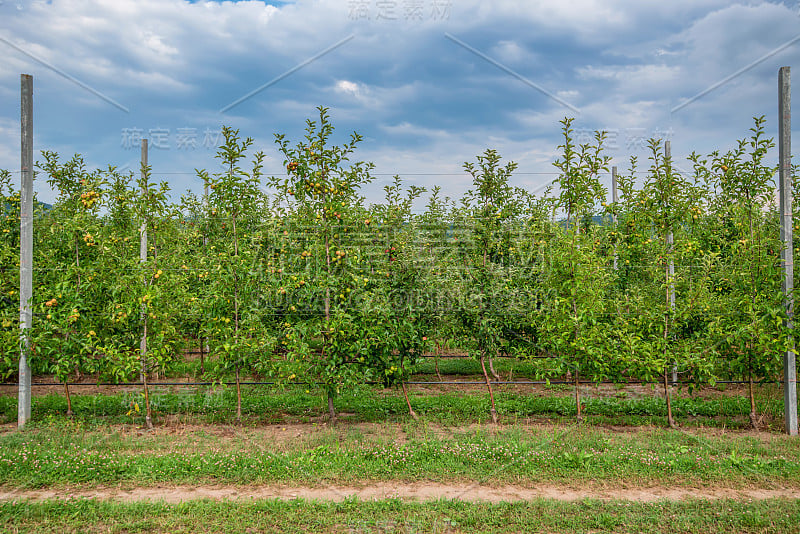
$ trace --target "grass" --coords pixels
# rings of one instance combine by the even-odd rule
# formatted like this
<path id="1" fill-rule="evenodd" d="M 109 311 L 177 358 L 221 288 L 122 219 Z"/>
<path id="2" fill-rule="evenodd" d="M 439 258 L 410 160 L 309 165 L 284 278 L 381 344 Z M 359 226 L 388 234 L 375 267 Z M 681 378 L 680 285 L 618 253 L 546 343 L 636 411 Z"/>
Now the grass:
<path id="1" fill-rule="evenodd" d="M 267 386 L 244 387 L 242 408 L 245 422 L 251 424 L 318 421 L 327 414 L 327 405 L 321 391 L 317 387 L 294 386 L 278 389 Z M 188 389 L 152 387 L 151 403 L 156 419 L 172 416 L 203 423 L 228 424 L 235 420 L 235 394 L 232 388 L 193 387 Z M 583 413 L 589 424 L 614 425 L 666 425 L 666 407 L 663 400 L 655 396 L 630 398 L 620 393 L 612 397 L 591 396 L 591 392 L 582 395 Z M 453 426 L 484 422 L 488 419 L 489 397 L 481 388 L 472 388 L 461 392 L 432 392 L 411 394 L 411 402 L 416 412 L 432 421 Z M 571 422 L 576 412 L 574 398 L 570 395 L 552 395 L 548 386 L 540 386 L 536 389 L 509 391 L 498 388 L 496 400 L 498 414 L 507 422 L 530 418 L 546 418 L 554 422 Z M 748 428 L 749 403 L 745 397 L 720 395 L 709 399 L 678 394 L 673 399 L 673 413 L 680 424 L 691 427 L 711 426 L 729 428 Z M 408 409 L 399 390 L 363 386 L 349 389 L 335 400 L 336 410 L 349 414 L 349 420 L 367 422 L 401 422 L 408 419 Z M 139 392 L 128 393 L 80 395 L 80 387 L 74 387 L 73 407 L 77 419 L 99 425 L 142 423 L 143 395 Z M 33 422 L 62 416 L 66 411 L 66 400 L 62 395 L 53 394 L 33 397 Z M 779 395 L 772 393 L 759 399 L 758 408 L 765 416 L 765 423 L 775 431 L 782 429 L 783 400 Z M 16 398 L 0 395 L 0 424 L 16 421 L 17 412 Z"/>
<path id="2" fill-rule="evenodd" d="M 217 426 L 147 433 L 127 428 L 99 428 L 74 420 L 57 418 L 32 424 L 25 432 L 0 433 L 0 478 L 6 486 L 28 488 L 91 484 L 249 484 L 282 483 L 301 485 L 332 483 L 347 484 L 370 480 L 394 481 L 480 482 L 486 484 L 532 484 L 546 482 L 561 484 L 617 484 L 722 485 L 734 487 L 784 485 L 800 488 L 800 464 L 796 438 L 780 435 L 755 436 L 730 434 L 712 436 L 654 428 L 620 432 L 584 425 L 544 425 L 499 427 L 476 425 L 463 429 L 443 427 L 425 420 L 403 424 L 343 424 L 336 428 L 310 426 L 294 427 L 284 438 L 279 427 L 258 428 L 230 427 L 222 433 Z"/>
<path id="3" fill-rule="evenodd" d="M 414 390 L 411 400 L 421 419 L 411 420 L 400 392 L 372 387 L 354 388 L 335 400 L 343 422 L 335 428 L 325 424 L 326 405 L 320 390 L 299 385 L 285 388 L 252 387 L 244 389 L 244 423 L 232 426 L 236 398 L 232 388 L 153 388 L 157 427 L 153 432 L 142 431 L 141 393 L 73 395 L 74 418 L 65 418 L 66 403 L 61 395 L 34 396 L 33 418 L 24 432 L 0 432 L 0 480 L 4 489 L 52 488 L 66 496 L 73 487 L 226 484 L 247 489 L 247 485 L 359 485 L 373 481 L 532 486 L 546 484 L 583 488 L 656 486 L 753 488 L 800 487 L 800 451 L 795 438 L 775 433 L 743 433 L 703 427 L 746 427 L 749 406 L 746 398 L 707 392 L 700 396 L 675 395 L 673 407 L 680 422 L 695 429 L 680 432 L 664 428 L 665 407 L 662 398 L 618 390 L 607 396 L 584 395 L 585 424 L 574 423 L 575 404 L 568 385 L 497 391 L 496 399 L 502 426 L 488 425 L 488 396 L 478 388 Z M 448 532 L 796 532 L 800 517 L 800 500 L 689 500 L 648 503 L 587 500 L 573 503 L 548 500 L 499 504 L 440 501 L 416 503 L 397 500 L 328 502 L 263 500 L 218 502 L 203 500 L 177 504 L 106 501 L 67 497 L 44 502 L 0 501 L 0 532 L 51 532 Z M 783 407 L 778 390 L 761 389 L 758 406 L 778 428 Z M 0 417 L 9 423 L 16 419 L 16 399 L 0 396 Z M 652 425 L 622 429 L 616 425 Z"/>
<path id="4" fill-rule="evenodd" d="M 542 500 L 525 503 L 505 503 L 495 504 L 440 501 L 425 503 L 407 503 L 392 499 L 376 502 L 349 500 L 338 504 L 299 500 L 285 501 L 222 502 L 196 501 L 174 505 L 159 503 L 120 503 L 82 499 L 68 501 L 26 502 L 0 502 L 0 528 L 7 532 L 34 533 L 134 532 L 197 533 L 284 532 L 386 533 L 403 532 L 457 533 L 466 532 L 635 533 L 646 532 L 672 534 L 685 533 L 794 533 L 800 520 L 800 500 L 768 500 L 755 502 L 690 500 L 677 502 L 637 503 L 613 501 L 587 501 L 570 503 Z"/>

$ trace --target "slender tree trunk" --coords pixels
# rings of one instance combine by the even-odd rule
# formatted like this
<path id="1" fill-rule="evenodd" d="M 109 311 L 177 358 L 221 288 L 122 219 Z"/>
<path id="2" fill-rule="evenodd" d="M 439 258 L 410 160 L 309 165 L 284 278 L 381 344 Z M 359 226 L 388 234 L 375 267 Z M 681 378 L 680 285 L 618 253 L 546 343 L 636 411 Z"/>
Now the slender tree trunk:
<path id="1" fill-rule="evenodd" d="M 204 366 L 205 346 L 205 339 L 201 337 L 200 340 L 200 373 L 202 376 L 205 372 Z"/>
<path id="2" fill-rule="evenodd" d="M 81 278 L 80 271 L 80 264 L 79 245 L 79 241 L 77 237 L 75 239 L 75 253 L 77 273 L 77 289 L 80 293 Z"/>
<path id="3" fill-rule="evenodd" d="M 401 381 L 403 393 L 408 407 L 410 416 L 415 419 L 417 419 L 418 418 L 416 413 L 411 406 L 406 387 L 405 381 L 403 381 L 402 383 Z"/>
<path id="4" fill-rule="evenodd" d="M 496 380 L 501 380 L 501 378 L 497 372 L 495 370 L 493 364 L 493 359 L 492 355 L 489 355 L 488 358 L 489 368 L 490 372 L 495 379 Z"/>
<path id="5" fill-rule="evenodd" d="M 576 420 L 579 422 L 583 421 L 580 393 L 579 370 L 579 365 L 577 361 L 575 363 L 574 384 L 576 407 Z M 578 319 L 578 309 L 577 300 L 573 288 L 573 295 L 571 300 L 573 315 L 575 322 L 574 338 L 577 343 L 580 335 L 580 325 Z M 576 228 L 572 238 L 573 250 L 580 250 L 580 245 L 577 241 L 580 228 L 580 223 L 576 216 Z M 577 286 L 575 271 L 575 262 L 571 258 L 570 265 L 570 278 L 573 284 L 573 287 Z M 567 217 L 567 227 L 568 229 L 572 210 L 570 205 Z"/>
<path id="6" fill-rule="evenodd" d="M 202 235 L 203 253 L 203 257 L 207 259 L 208 229 L 208 220 L 207 216 L 204 216 L 203 230 Z M 200 369 L 201 375 L 205 373 L 204 362 L 204 358 L 207 346 L 207 338 L 201 336 L 200 339 L 201 344 L 200 351 Z M 204 203 L 206 210 L 208 207 L 208 185 L 207 181 L 204 185 Z M 204 286 L 207 282 L 206 280 L 203 284 Z"/>
<path id="7" fill-rule="evenodd" d="M 239 323 L 239 312 L 238 289 L 238 266 L 240 265 L 234 265 L 233 273 L 234 277 L 234 323 L 235 329 L 234 331 L 236 340 L 238 341 Z M 232 219 L 232 223 L 234 238 L 234 256 L 237 260 L 237 264 L 238 264 L 238 238 L 236 222 L 236 216 L 234 215 Z"/>
<path id="8" fill-rule="evenodd" d="M 748 384 L 749 392 L 750 408 L 750 412 L 749 416 L 751 425 L 754 430 L 758 430 L 758 420 L 755 400 L 754 395 L 754 386 L 752 374 L 752 370 L 748 369 Z"/>
<path id="9" fill-rule="evenodd" d="M 487 274 L 486 267 L 487 267 L 488 251 L 488 241 L 484 243 L 483 252 L 482 265 L 485 275 Z M 491 373 L 495 380 L 500 380 L 499 376 L 495 370 L 493 364 L 493 357 L 491 353 L 488 356 L 489 369 Z M 484 206 L 484 210 L 488 209 L 485 202 Z M 492 416 L 495 423 L 496 423 L 496 416 Z M 486 373 L 485 365 L 484 367 L 484 373 Z M 484 353 L 482 350 L 482 360 Z M 483 366 L 483 360 L 482 363 Z"/>
<path id="10" fill-rule="evenodd" d="M 490 413 L 494 424 L 498 424 L 498 419 L 495 404 L 492 385 L 488 375 L 485 363 L 485 351 L 481 349 L 481 353 L 480 360 L 482 369 L 485 380 L 490 396 L 491 407 L 490 408 Z"/>
<path id="11" fill-rule="evenodd" d="M 236 416 L 237 422 L 241 422 L 242 417 L 241 400 L 242 399 L 241 392 L 240 377 L 239 366 L 236 364 L 235 371 L 236 390 L 237 396 L 237 409 Z"/>
<path id="12" fill-rule="evenodd" d="M 327 396 L 329 416 L 329 420 L 331 425 L 335 425 L 337 421 L 332 392 L 328 391 Z"/>
<path id="13" fill-rule="evenodd" d="M 758 250 L 754 242 L 754 233 L 752 211 L 752 205 L 750 201 L 750 193 L 748 189 L 747 194 L 749 233 L 749 238 L 748 247 L 752 252 L 750 255 L 750 269 L 751 277 L 752 299 L 753 307 L 755 308 L 756 299 L 758 291 L 758 282 L 760 279 L 759 273 L 756 272 L 755 265 L 761 265 L 756 261 L 755 255 Z M 754 388 L 752 372 L 752 358 L 753 356 L 752 351 L 748 350 L 748 380 L 750 407 L 750 423 L 754 430 L 758 430 L 758 420 L 755 400 L 754 395 Z"/>
<path id="14" fill-rule="evenodd" d="M 75 245 L 75 262 L 77 275 L 77 279 L 76 288 L 78 293 L 80 293 L 81 289 L 80 259 L 79 248 L 79 240 L 76 235 L 74 243 Z M 82 359 L 79 353 L 77 356 L 78 362 L 75 366 L 75 372 L 78 381 L 82 378 L 81 368 L 80 363 L 82 363 Z M 71 413 L 71 406 L 69 410 Z M 69 412 L 68 415 L 72 415 Z"/>
<path id="15" fill-rule="evenodd" d="M 66 414 L 69 418 L 73 415 L 73 411 L 72 407 L 71 398 L 69 387 L 69 385 L 67 381 L 65 381 L 64 385 L 65 393 L 67 404 L 67 410 Z"/>
<path id="16" fill-rule="evenodd" d="M 326 215 L 323 215 L 325 242 L 326 270 L 326 274 L 328 278 L 330 277 L 331 267 L 330 245 L 327 227 L 327 219 Z M 330 318 L 330 282 L 326 278 L 325 299 L 324 306 L 326 327 L 325 336 L 327 337 L 329 328 Z M 325 201 L 325 195 L 323 195 L 323 204 Z"/>
<path id="17" fill-rule="evenodd" d="M 152 414 L 150 401 L 149 394 L 149 387 L 147 381 L 147 373 L 145 370 L 144 375 L 143 385 L 145 400 L 145 419 L 147 429 L 153 429 Z"/>
<path id="18" fill-rule="evenodd" d="M 672 282 L 669 270 L 669 261 L 665 266 L 666 279 L 667 283 L 666 290 L 666 304 L 667 310 L 665 315 L 664 340 L 664 347 L 665 367 L 663 371 L 664 390 L 667 409 L 667 417 L 669 428 L 678 428 L 673 418 L 671 403 L 671 396 L 669 388 L 667 365 L 668 343 L 670 329 L 671 297 Z"/>
<path id="19" fill-rule="evenodd" d="M 143 320 L 143 326 L 142 337 L 140 341 L 140 381 L 145 384 L 146 381 L 146 375 L 147 371 L 146 366 L 147 342 L 148 336 L 148 317 L 147 304 L 143 303 L 141 306 L 141 316 Z"/>
<path id="20" fill-rule="evenodd" d="M 330 290 L 329 279 L 331 268 L 330 243 L 327 228 L 327 215 L 323 212 L 323 219 L 325 240 L 324 243 L 325 247 L 326 273 L 326 283 L 324 304 L 325 322 L 325 327 L 323 335 L 324 342 L 323 345 L 323 360 L 329 335 L 331 315 L 330 308 Z M 335 425 L 337 421 L 333 398 L 333 392 L 329 389 L 327 393 L 329 416 L 330 425 Z M 326 199 L 326 195 L 322 195 L 324 205 Z"/>
<path id="21" fill-rule="evenodd" d="M 435 370 L 437 377 L 441 383 L 442 379 L 439 369 L 439 358 L 441 349 L 439 341 L 435 341 Z"/>
<path id="22" fill-rule="evenodd" d="M 583 420 L 580 391 L 579 374 L 578 368 L 576 367 L 574 378 L 574 385 L 576 405 L 576 418 L 578 422 L 584 421 Z"/>
<path id="23" fill-rule="evenodd" d="M 670 428 L 677 428 L 677 424 L 675 422 L 673 418 L 671 403 L 671 396 L 669 388 L 669 377 L 666 366 L 663 372 L 663 381 L 667 410 L 667 418 L 668 424 Z"/>
<path id="24" fill-rule="evenodd" d="M 239 320 L 238 283 L 238 260 L 236 264 L 233 269 L 234 281 L 234 337 L 238 351 Z M 242 397 L 241 393 L 240 374 L 240 365 L 237 363 L 235 367 L 235 375 L 237 398 L 237 412 L 236 416 L 237 422 L 241 422 L 242 417 L 241 402 Z M 232 225 L 234 240 L 234 258 L 238 259 L 238 238 L 235 213 L 232 219 Z"/>

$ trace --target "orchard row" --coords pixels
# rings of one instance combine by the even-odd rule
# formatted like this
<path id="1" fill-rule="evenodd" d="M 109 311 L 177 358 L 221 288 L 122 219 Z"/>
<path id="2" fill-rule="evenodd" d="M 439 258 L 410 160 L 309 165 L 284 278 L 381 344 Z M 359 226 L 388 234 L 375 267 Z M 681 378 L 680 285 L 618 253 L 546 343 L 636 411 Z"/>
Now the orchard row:
<path id="1" fill-rule="evenodd" d="M 253 141 L 226 127 L 218 155 L 224 172 L 197 171 L 208 192 L 201 197 L 188 193 L 175 202 L 166 183 L 155 183 L 148 167 L 139 174 L 87 169 L 79 155 L 63 162 L 56 153 L 43 152 L 38 168 L 59 196 L 52 207 L 36 209 L 35 224 L 34 324 L 30 334 L 33 371 L 52 374 L 65 383 L 77 373 L 123 382 L 170 369 L 187 346 L 209 348 L 208 376 L 219 379 L 261 376 L 280 383 L 317 382 L 326 390 L 332 418 L 334 397 L 344 388 L 370 380 L 402 386 L 423 354 L 445 344 L 462 349 L 479 360 L 491 395 L 492 359 L 501 354 L 534 359 L 538 380 L 568 376 L 578 381 L 663 381 L 666 392 L 674 368 L 682 381 L 702 386 L 721 379 L 780 380 L 781 354 L 790 341 L 784 327 L 774 168 L 767 163 L 773 143 L 764 136 L 763 119 L 757 119 L 749 137 L 727 152 L 691 156 L 692 175 L 676 172 L 659 139 L 650 141 L 650 158 L 639 170 L 636 159 L 618 178 L 619 201 L 611 203 L 600 176 L 610 171 L 601 131 L 590 144 L 575 144 L 570 119 L 564 119 L 555 187 L 538 196 L 510 184 L 516 165 L 490 149 L 464 165 L 473 185 L 461 200 L 443 197 L 439 188 L 406 187 L 397 176 L 385 189 L 385 201 L 368 206 L 359 191 L 372 180 L 372 164 L 351 161 L 361 139 L 356 133 L 343 145 L 332 144 L 333 127 L 323 107 L 317 119 L 307 121 L 306 136 L 296 144 L 276 135 L 287 173 L 272 178 L 262 175 L 263 153 L 250 154 Z M 3 210 L 1 256 L 2 375 L 14 379 L 18 357 L 19 195 L 6 172 L 0 175 Z M 411 205 L 427 193 L 425 211 L 415 213 Z M 146 236 L 146 260 L 140 260 L 142 234 Z"/>

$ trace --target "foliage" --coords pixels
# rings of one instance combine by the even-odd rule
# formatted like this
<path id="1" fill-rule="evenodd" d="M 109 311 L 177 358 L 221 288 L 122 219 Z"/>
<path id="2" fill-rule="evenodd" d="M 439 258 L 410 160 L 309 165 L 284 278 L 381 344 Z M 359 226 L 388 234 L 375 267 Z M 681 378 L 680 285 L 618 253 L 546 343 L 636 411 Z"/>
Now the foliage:
<path id="1" fill-rule="evenodd" d="M 618 175 L 620 201 L 607 203 L 604 176 L 610 164 L 602 131 L 585 143 L 574 142 L 573 119 L 562 119 L 554 187 L 537 196 L 513 184 L 517 165 L 490 148 L 462 166 L 473 182 L 463 198 L 449 199 L 433 186 L 421 213 L 417 204 L 428 190 L 397 177 L 384 187 L 385 200 L 367 207 L 362 190 L 373 181 L 373 164 L 355 160 L 362 138 L 357 132 L 339 143 L 327 109 L 321 107 L 296 144 L 279 134 L 275 139 L 286 173 L 263 177 L 264 153 L 253 152 L 255 141 L 226 126 L 217 156 L 220 172 L 196 171 L 208 191 L 201 197 L 188 193 L 179 199 L 145 167 L 137 178 L 113 168 L 89 170 L 79 154 L 64 162 L 56 153 L 43 152 L 39 168 L 58 195 L 52 208 L 36 210 L 33 367 L 65 383 L 88 375 L 119 382 L 161 374 L 176 364 L 185 345 L 211 349 L 206 374 L 217 382 L 259 376 L 282 385 L 316 382 L 324 389 L 331 418 L 340 393 L 368 382 L 403 386 L 425 351 L 446 347 L 464 350 L 480 362 L 494 410 L 495 358 L 502 355 L 526 360 L 537 378 L 573 380 L 580 416 L 580 382 L 662 380 L 666 390 L 673 365 L 681 381 L 697 386 L 734 378 L 756 383 L 781 378 L 780 356 L 791 340 L 784 324 L 774 174 L 763 118 L 757 118 L 749 136 L 729 151 L 690 156 L 692 175 L 677 171 L 661 140 L 653 139 L 643 177 L 634 157 L 628 171 Z M 0 377 L 14 379 L 18 356 L 18 299 L 19 195 L 5 171 L 0 176 L 1 335 Z M 141 261 L 138 244 L 146 233 L 147 259 Z M 751 398 L 752 421 L 758 423 L 755 399 Z M 241 415 L 241 387 L 237 387 L 237 415 Z"/>

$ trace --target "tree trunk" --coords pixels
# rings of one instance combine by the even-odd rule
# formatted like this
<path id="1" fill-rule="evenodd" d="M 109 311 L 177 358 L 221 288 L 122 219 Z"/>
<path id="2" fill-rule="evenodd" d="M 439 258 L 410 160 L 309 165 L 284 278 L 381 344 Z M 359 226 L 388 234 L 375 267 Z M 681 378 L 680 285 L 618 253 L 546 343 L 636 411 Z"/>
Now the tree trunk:
<path id="1" fill-rule="evenodd" d="M 330 312 L 330 281 L 326 279 L 326 283 L 324 305 L 326 328 L 325 334 L 327 337 L 331 315 Z M 330 276 L 331 268 L 330 246 L 329 237 L 327 233 L 327 222 L 326 218 L 323 218 L 325 225 L 325 245 L 326 267 L 326 274 Z"/>
<path id="2" fill-rule="evenodd" d="M 485 363 L 485 353 L 482 349 L 480 360 L 485 380 L 490 396 L 491 405 L 490 412 L 492 418 L 493 424 L 497 424 L 498 420 L 497 413 L 495 407 L 495 402 L 493 394 L 493 389 L 487 371 Z"/>
<path id="3" fill-rule="evenodd" d="M 238 364 L 235 368 L 236 391 L 237 395 L 237 409 L 236 416 L 237 422 L 241 422 L 242 417 L 241 402 L 241 395 L 240 378 L 239 367 Z"/>
<path id="4" fill-rule="evenodd" d="M 333 396 L 329 390 L 327 396 L 329 416 L 329 421 L 331 425 L 335 425 L 337 421 L 335 409 L 333 400 Z"/>
<path id="5" fill-rule="evenodd" d="M 402 388 L 405 399 L 406 400 L 409 411 L 410 416 L 415 419 L 419 418 L 418 417 L 416 413 L 411 406 L 407 391 L 406 385 L 404 381 L 400 384 L 402 384 Z"/>
<path id="6" fill-rule="evenodd" d="M 439 369 L 439 358 L 441 349 L 440 347 L 440 343 L 436 340 L 435 347 L 435 370 L 437 377 L 441 383 L 442 379 Z"/>
<path id="7" fill-rule="evenodd" d="M 578 422 L 584 421 L 583 420 L 581 401 L 580 392 L 579 373 L 577 367 L 574 376 L 574 385 L 576 405 L 576 418 Z"/>
<path id="8" fill-rule="evenodd" d="M 140 340 L 140 355 L 141 359 L 140 366 L 140 381 L 145 384 L 146 380 L 146 362 L 148 330 L 148 317 L 147 304 L 142 302 L 140 314 L 143 321 L 142 337 Z"/>
<path id="9" fill-rule="evenodd" d="M 70 418 L 73 414 L 71 399 L 69 387 L 67 380 L 64 384 L 65 393 L 67 404 L 67 410 L 66 415 Z"/>
<path id="10" fill-rule="evenodd" d="M 200 338 L 200 374 L 203 375 L 205 374 L 204 362 L 205 350 L 205 338 Z"/>
<path id="11" fill-rule="evenodd" d="M 234 332 L 236 340 L 238 341 L 239 323 L 239 304 L 238 300 L 239 296 L 238 291 L 238 236 L 236 222 L 236 217 L 235 214 L 232 218 L 232 225 L 234 240 L 234 256 L 237 260 L 237 265 L 235 265 L 233 269 L 234 283 Z"/>
<path id="12" fill-rule="evenodd" d="M 150 403 L 149 394 L 149 389 L 147 381 L 147 372 L 145 371 L 143 375 L 144 379 L 143 383 L 145 400 L 145 420 L 147 429 L 151 429 L 153 428 L 151 407 Z"/>
<path id="13" fill-rule="evenodd" d="M 77 284 L 76 288 L 79 293 L 80 291 L 81 280 L 80 269 L 80 262 L 79 245 L 79 241 L 76 235 L 75 242 L 75 256 L 76 262 L 77 280 Z"/>
<path id="14" fill-rule="evenodd" d="M 678 428 L 672 416 L 671 397 L 669 387 L 667 364 L 668 359 L 667 356 L 670 327 L 670 313 L 672 309 L 671 304 L 671 278 L 669 268 L 669 261 L 665 266 L 665 277 L 667 282 L 666 291 L 666 302 L 667 310 L 665 315 L 664 340 L 664 352 L 665 366 L 663 372 L 663 378 L 665 398 L 667 407 L 667 417 L 669 428 Z"/>
<path id="15" fill-rule="evenodd" d="M 749 396 L 750 404 L 750 412 L 749 416 L 751 425 L 754 430 L 758 430 L 758 420 L 755 400 L 754 395 L 754 387 L 752 375 L 752 371 L 748 370 L 748 375 Z"/>
<path id="16" fill-rule="evenodd" d="M 490 373 L 491 373 L 495 380 L 499 381 L 502 379 L 499 375 L 495 370 L 493 364 L 493 357 L 489 354 L 488 360 Z"/>
<path id="17" fill-rule="evenodd" d="M 236 215 L 234 214 L 232 218 L 232 226 L 234 241 L 234 256 L 237 260 L 237 265 L 233 267 L 234 283 L 234 338 L 236 343 L 237 353 L 238 351 L 239 318 L 238 267 L 238 236 L 236 222 Z M 242 418 L 241 401 L 242 397 L 241 393 L 240 376 L 240 367 L 238 363 L 235 367 L 235 374 L 237 398 L 237 411 L 236 418 L 237 422 L 241 422 Z M 239 354 L 236 355 L 238 360 Z"/>
<path id="18" fill-rule="evenodd" d="M 670 428 L 677 428 L 677 424 L 675 422 L 673 418 L 671 403 L 671 395 L 669 389 L 669 385 L 668 374 L 666 366 L 663 373 L 663 380 L 665 397 L 666 401 L 667 411 L 667 418 L 668 424 Z"/>

